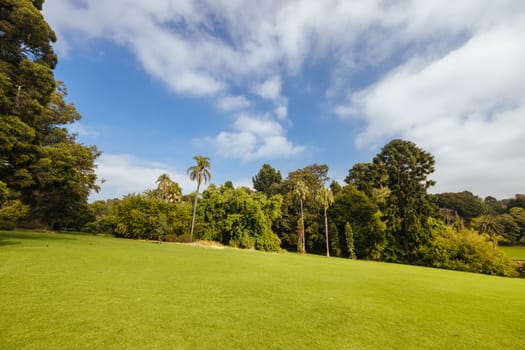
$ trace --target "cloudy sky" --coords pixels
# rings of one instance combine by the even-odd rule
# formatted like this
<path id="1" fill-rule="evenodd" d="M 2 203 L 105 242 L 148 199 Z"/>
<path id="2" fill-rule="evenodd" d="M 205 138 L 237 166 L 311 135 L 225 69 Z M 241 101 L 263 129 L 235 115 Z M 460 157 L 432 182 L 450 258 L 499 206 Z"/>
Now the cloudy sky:
<path id="1" fill-rule="evenodd" d="M 478 195 L 506 198 L 525 191 L 525 1 L 464 0 L 460 1 L 312 0 L 295 1 L 187 0 L 48 0 L 44 5 L 44 16 L 58 35 L 59 64 L 54 74 L 68 86 L 70 100 L 84 117 L 72 129 L 83 143 L 97 145 L 104 154 L 98 160 L 98 175 L 105 180 L 100 193 L 91 199 L 116 197 L 154 187 L 157 176 L 166 171 L 188 192 L 194 190 L 185 173 L 195 155 L 210 156 L 214 184 L 231 180 L 237 185 L 251 185 L 251 179 L 266 162 L 284 173 L 315 163 L 329 164 L 331 178 L 342 181 L 354 163 L 370 161 L 390 139 L 401 138 L 412 141 L 436 157 L 435 192 L 468 190 Z"/>

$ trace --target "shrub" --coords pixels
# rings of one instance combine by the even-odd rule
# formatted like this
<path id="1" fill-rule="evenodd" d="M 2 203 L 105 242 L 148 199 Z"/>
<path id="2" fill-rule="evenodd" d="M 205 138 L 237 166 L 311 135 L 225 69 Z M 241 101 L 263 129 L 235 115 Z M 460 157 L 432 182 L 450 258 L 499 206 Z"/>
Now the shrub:
<path id="1" fill-rule="evenodd" d="M 12 230 L 16 228 L 20 220 L 27 215 L 29 211 L 29 207 L 18 200 L 5 200 L 0 209 L 0 229 Z"/>
<path id="2" fill-rule="evenodd" d="M 484 235 L 480 235 L 475 231 L 467 229 L 456 231 L 449 227 L 442 225 L 434 225 L 434 237 L 430 244 L 421 250 L 422 256 L 422 261 L 424 265 L 446 269 L 481 273 L 493 275 L 516 277 L 518 274 L 511 260 L 503 254 L 494 250 L 492 244 L 488 241 Z"/>

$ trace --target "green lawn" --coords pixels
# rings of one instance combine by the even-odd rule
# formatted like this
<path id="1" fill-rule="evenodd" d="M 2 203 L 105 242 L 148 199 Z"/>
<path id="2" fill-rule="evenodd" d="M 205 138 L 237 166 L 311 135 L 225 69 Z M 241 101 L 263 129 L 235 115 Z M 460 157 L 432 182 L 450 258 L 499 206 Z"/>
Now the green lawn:
<path id="1" fill-rule="evenodd" d="M 207 248 L 187 245 L 146 242 L 76 234 L 53 234 L 0 231 L 0 349 L 254 349 L 525 349 L 525 280 L 400 265 L 291 254 L 274 254 L 242 250 Z"/>
<path id="2" fill-rule="evenodd" d="M 510 258 L 518 260 L 525 260 L 525 246 L 499 246 L 498 249 L 506 253 Z"/>

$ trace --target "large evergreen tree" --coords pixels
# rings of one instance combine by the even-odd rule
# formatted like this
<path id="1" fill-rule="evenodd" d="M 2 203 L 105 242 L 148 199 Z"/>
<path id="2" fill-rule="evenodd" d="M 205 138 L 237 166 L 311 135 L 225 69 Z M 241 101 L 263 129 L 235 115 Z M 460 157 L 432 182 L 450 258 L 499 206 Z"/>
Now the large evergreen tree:
<path id="1" fill-rule="evenodd" d="M 89 192 L 97 189 L 94 162 L 99 153 L 95 147 L 87 147 L 77 143 L 74 136 L 63 127 L 81 118 L 73 106 L 65 102 L 66 90 L 63 84 L 55 81 L 53 72 L 57 59 L 51 44 L 56 41 L 56 36 L 44 19 L 41 12 L 43 1 L 13 0 L 3 0 L 0 4 L 0 180 L 7 184 L 10 199 L 21 201 L 31 206 L 31 219 L 51 227 L 58 228 L 70 225 L 84 209 Z"/>
<path id="2" fill-rule="evenodd" d="M 389 193 L 381 207 L 386 224 L 387 246 L 383 252 L 385 260 L 412 263 L 417 263 L 420 248 L 428 244 L 431 238 L 429 218 L 437 216 L 437 208 L 427 191 L 435 182 L 427 178 L 434 170 L 434 157 L 411 142 L 397 139 L 389 142 L 373 160 L 373 170 L 375 174 L 375 180 L 379 187 L 385 187 L 389 189 Z"/>

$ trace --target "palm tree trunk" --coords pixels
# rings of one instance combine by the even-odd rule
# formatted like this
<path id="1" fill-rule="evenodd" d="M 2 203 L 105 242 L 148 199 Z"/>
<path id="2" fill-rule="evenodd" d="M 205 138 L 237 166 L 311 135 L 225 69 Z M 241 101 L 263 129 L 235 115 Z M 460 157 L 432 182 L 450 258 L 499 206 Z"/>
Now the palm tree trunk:
<path id="1" fill-rule="evenodd" d="M 326 256 L 329 257 L 330 257 L 329 247 L 329 243 L 328 226 L 327 213 L 327 209 L 325 206 L 324 211 L 325 229 L 326 250 Z"/>
<path id="2" fill-rule="evenodd" d="M 301 225 L 302 227 L 300 241 L 301 245 L 301 249 L 300 250 L 302 254 L 306 253 L 305 244 L 305 234 L 304 219 L 303 206 L 303 202 L 301 198 L 300 202 L 301 218 Z"/>
<path id="3" fill-rule="evenodd" d="M 193 236 L 195 221 L 196 214 L 196 210 L 199 192 L 200 185 L 200 181 L 197 182 L 197 186 L 196 195 L 194 201 L 193 210 L 192 221 L 190 235 L 190 242 L 194 241 L 193 240 Z"/>

